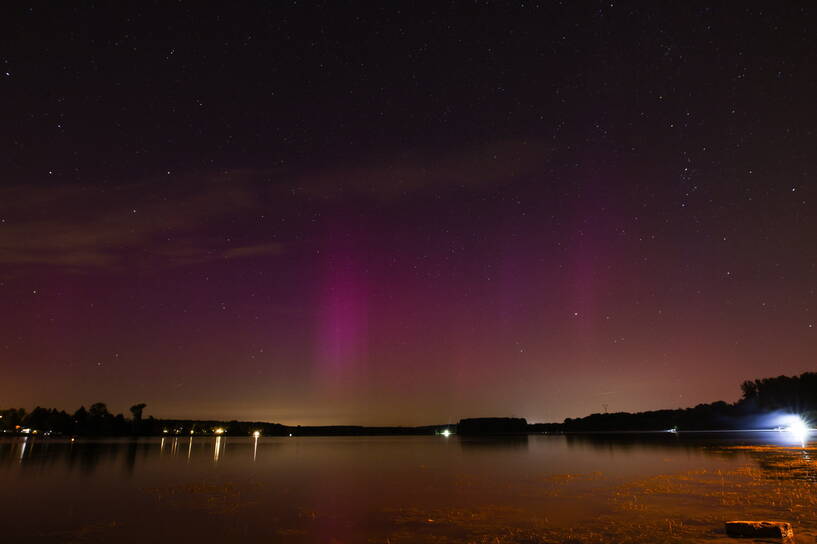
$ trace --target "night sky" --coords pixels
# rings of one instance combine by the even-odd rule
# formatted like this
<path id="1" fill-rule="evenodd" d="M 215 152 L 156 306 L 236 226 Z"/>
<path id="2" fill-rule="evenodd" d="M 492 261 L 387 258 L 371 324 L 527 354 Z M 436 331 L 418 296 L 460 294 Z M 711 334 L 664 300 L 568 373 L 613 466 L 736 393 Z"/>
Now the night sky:
<path id="1" fill-rule="evenodd" d="M 69 409 L 101 400 L 116 412 L 146 401 L 146 414 L 167 417 L 258 419 L 293 424 L 432 424 L 491 414 L 554 422 L 595 412 L 682 407 L 739 397 L 742 380 L 814 370 L 817 334 L 817 4 L 799 3 L 600 2 L 457 4 L 230 3 L 213 10 L 202 2 L 8 3 L 0 8 L 0 407 L 45 405 Z"/>

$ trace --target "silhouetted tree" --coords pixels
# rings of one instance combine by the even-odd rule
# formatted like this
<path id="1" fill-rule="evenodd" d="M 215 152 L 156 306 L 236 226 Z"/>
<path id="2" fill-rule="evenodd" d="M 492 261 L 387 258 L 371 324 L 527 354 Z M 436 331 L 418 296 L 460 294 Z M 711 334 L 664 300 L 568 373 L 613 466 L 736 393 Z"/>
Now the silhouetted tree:
<path id="1" fill-rule="evenodd" d="M 111 419 L 111 426 L 107 432 L 109 434 L 119 435 L 128 434 L 130 430 L 130 426 L 122 413 L 119 413 Z"/>
<path id="2" fill-rule="evenodd" d="M 73 415 L 72 417 L 74 425 L 74 430 L 72 431 L 76 434 L 83 434 L 86 432 L 88 416 L 88 412 L 82 405 Z"/>
<path id="3" fill-rule="evenodd" d="M 36 429 L 46 429 L 48 421 L 49 411 L 37 405 L 34 410 L 25 417 L 22 424 L 26 427 L 30 427 Z"/>
<path id="4" fill-rule="evenodd" d="M 743 399 L 747 400 L 755 398 L 757 395 L 758 388 L 755 382 L 750 380 L 742 382 L 741 387 Z"/>
<path id="5" fill-rule="evenodd" d="M 89 434 L 107 435 L 112 433 L 113 429 L 113 415 L 110 414 L 105 403 L 98 402 L 91 405 L 87 414 L 85 432 Z"/>
<path id="6" fill-rule="evenodd" d="M 38 406 L 29 414 L 23 418 L 23 426 L 43 432 L 51 432 L 61 434 L 66 434 L 71 432 L 72 428 L 72 421 L 70 416 L 66 412 L 53 409 L 42 408 Z"/>
<path id="7" fill-rule="evenodd" d="M 784 410 L 798 412 L 812 411 L 817 409 L 817 373 L 809 372 L 796 376 L 780 376 L 773 378 L 758 379 L 751 382 L 745 382 L 742 387 L 744 394 L 743 402 L 755 399 L 760 409 L 765 410 Z"/>
<path id="8" fill-rule="evenodd" d="M 14 431 L 17 426 L 21 425 L 26 415 L 26 410 L 22 408 L 17 409 L 11 408 L 12 409 L 0 410 L 0 429 L 4 429 Z"/>
<path id="9" fill-rule="evenodd" d="M 134 405 L 130 407 L 130 411 L 132 415 L 132 432 L 136 434 L 140 434 L 142 427 L 142 419 L 143 411 L 146 406 L 145 402 Z"/>
<path id="10" fill-rule="evenodd" d="M 107 407 L 105 403 L 98 402 L 91 405 L 88 413 L 90 417 L 102 419 L 110 415 L 108 411 Z"/>
<path id="11" fill-rule="evenodd" d="M 607 430 L 614 431 L 637 430 L 659 430 L 677 427 L 683 430 L 741 428 L 755 417 L 777 411 L 783 411 L 803 416 L 810 421 L 817 421 L 817 373 L 809 372 L 796 376 L 784 376 L 746 381 L 741 384 L 742 398 L 733 404 L 720 401 L 708 404 L 701 404 L 692 408 L 672 410 L 663 410 L 635 413 L 595 414 L 582 418 L 565 420 L 560 430 L 577 432 Z"/>
<path id="12" fill-rule="evenodd" d="M 136 422 L 141 422 L 142 418 L 143 411 L 146 406 L 144 402 L 130 407 L 130 411 L 133 416 L 133 420 Z"/>

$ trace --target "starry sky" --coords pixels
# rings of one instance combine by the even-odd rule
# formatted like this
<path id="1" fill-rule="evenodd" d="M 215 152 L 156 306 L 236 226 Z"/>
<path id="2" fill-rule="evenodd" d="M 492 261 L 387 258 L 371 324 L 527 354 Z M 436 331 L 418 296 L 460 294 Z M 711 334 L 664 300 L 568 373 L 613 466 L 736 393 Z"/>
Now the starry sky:
<path id="1" fill-rule="evenodd" d="M 555 422 L 596 412 L 682 407 L 739 397 L 741 380 L 814 370 L 817 339 L 817 9 L 813 3 L 536 2 L 369 4 L 250 2 L 212 8 L 199 1 L 117 3 L 13 2 L 0 7 L 0 158 L 0 406 L 76 408 L 100 400 L 118 412 L 139 401 L 158 417 L 258 419 L 293 424 L 432 424 L 491 414 Z"/>

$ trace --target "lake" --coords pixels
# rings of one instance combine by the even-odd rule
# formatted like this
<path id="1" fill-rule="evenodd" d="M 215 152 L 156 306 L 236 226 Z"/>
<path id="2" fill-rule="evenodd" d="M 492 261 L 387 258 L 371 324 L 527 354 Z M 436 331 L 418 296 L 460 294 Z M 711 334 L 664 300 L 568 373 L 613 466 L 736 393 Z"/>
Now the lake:
<path id="1" fill-rule="evenodd" d="M 164 539 L 234 542 L 328 543 L 473 542 L 498 543 L 575 542 L 679 542 L 720 539 L 723 521 L 736 518 L 779 519 L 793 522 L 801 535 L 814 532 L 815 486 L 814 447 L 796 444 L 781 433 L 726 434 L 582 435 L 535 435 L 494 439 L 432 436 L 370 437 L 177 437 L 129 439 L 0 438 L 0 483 L 1 533 L 9 540 L 20 538 L 27 542 L 153 542 Z"/>

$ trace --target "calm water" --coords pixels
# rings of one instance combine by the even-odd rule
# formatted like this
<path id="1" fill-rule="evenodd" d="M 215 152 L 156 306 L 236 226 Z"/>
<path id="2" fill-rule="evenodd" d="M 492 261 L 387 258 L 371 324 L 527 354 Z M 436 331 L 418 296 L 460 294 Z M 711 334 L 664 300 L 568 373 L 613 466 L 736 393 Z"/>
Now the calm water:
<path id="1" fill-rule="evenodd" d="M 154 542 L 164 538 L 257 542 L 433 542 L 439 537 L 468 540 L 504 527 L 533 528 L 545 525 L 567 525 L 609 514 L 609 504 L 599 498 L 631 479 L 696 470 L 727 470 L 753 462 L 743 451 L 720 448 L 737 440 L 734 436 L 712 435 L 693 437 L 661 434 L 650 437 L 625 438 L 534 435 L 515 439 L 472 440 L 456 437 L 199 438 L 175 437 L 126 440 L 0 439 L 0 508 L 5 538 L 25 537 L 25 542 Z M 765 433 L 736 441 L 770 443 L 782 441 L 777 433 Z"/>

